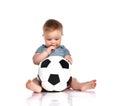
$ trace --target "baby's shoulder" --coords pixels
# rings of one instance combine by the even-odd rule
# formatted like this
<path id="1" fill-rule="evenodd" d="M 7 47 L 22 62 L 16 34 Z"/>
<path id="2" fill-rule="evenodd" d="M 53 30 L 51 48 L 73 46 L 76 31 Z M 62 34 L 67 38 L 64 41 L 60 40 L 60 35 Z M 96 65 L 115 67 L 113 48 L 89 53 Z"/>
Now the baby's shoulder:
<path id="1" fill-rule="evenodd" d="M 61 48 L 65 50 L 67 49 L 65 45 L 61 45 Z"/>
<path id="2" fill-rule="evenodd" d="M 63 45 L 60 45 L 60 48 L 67 48 Z"/>
<path id="3" fill-rule="evenodd" d="M 47 47 L 43 44 L 38 47 L 39 48 L 45 48 Z"/>

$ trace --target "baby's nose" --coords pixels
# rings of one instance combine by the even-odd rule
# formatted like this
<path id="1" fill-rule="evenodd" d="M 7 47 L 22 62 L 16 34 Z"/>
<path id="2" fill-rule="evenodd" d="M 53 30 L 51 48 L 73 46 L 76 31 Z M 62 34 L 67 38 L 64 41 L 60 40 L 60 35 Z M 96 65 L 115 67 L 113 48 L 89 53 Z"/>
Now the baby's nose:
<path id="1" fill-rule="evenodd" d="M 56 42 L 53 38 L 53 40 L 51 40 L 51 43 L 54 44 Z"/>

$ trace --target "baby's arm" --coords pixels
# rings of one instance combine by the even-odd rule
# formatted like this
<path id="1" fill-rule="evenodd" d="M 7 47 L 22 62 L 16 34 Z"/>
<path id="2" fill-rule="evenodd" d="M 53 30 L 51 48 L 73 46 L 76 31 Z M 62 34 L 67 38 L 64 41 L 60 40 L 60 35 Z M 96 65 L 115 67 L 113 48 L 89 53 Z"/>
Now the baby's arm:
<path id="1" fill-rule="evenodd" d="M 56 48 L 55 46 L 51 46 L 49 47 L 44 51 L 41 53 L 35 53 L 33 57 L 33 63 L 37 65 L 51 54 Z"/>
<path id="2" fill-rule="evenodd" d="M 66 55 L 64 58 L 69 62 L 70 62 L 71 65 L 72 63 L 72 57 L 70 55 Z"/>

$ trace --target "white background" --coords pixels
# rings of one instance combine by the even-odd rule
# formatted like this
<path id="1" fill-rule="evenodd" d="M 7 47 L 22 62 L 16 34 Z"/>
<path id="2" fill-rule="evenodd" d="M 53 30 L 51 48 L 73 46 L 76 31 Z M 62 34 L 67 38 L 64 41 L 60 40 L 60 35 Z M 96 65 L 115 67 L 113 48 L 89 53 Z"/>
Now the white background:
<path id="1" fill-rule="evenodd" d="M 87 81 L 93 79 L 97 79 L 97 84 L 96 91 L 100 97 L 101 96 L 108 95 L 108 99 L 110 97 L 109 94 L 111 92 L 112 97 L 119 95 L 120 82 L 119 84 L 120 76 L 119 72 L 120 70 L 120 5 L 119 0 L 42 0 L 1 0 L 0 3 L 0 89 L 2 101 L 0 103 L 6 103 L 11 104 L 14 102 L 12 98 L 18 98 L 16 97 L 22 98 L 26 97 L 30 92 L 25 88 L 25 84 L 27 80 L 35 77 L 37 72 L 38 67 L 32 63 L 32 57 L 34 53 L 39 46 L 44 43 L 42 36 L 42 27 L 44 23 L 47 19 L 53 18 L 59 20 L 63 24 L 64 28 L 64 34 L 62 42 L 71 52 L 73 59 L 73 68 L 72 72 L 75 77 L 80 81 Z"/>

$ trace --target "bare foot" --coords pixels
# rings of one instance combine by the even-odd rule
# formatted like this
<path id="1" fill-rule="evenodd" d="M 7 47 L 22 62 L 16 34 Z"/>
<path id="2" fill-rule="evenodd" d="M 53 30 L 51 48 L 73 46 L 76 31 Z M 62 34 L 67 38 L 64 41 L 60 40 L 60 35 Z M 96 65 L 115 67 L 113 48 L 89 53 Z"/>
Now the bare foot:
<path id="1" fill-rule="evenodd" d="M 80 83 L 81 88 L 79 89 L 82 91 L 89 90 L 90 89 L 94 89 L 96 86 L 96 80 L 91 80 L 93 81 L 89 81 L 84 83 Z"/>
<path id="2" fill-rule="evenodd" d="M 28 80 L 26 84 L 26 88 L 27 88 L 33 91 L 33 92 L 40 93 L 42 90 L 42 88 L 38 85 L 33 82 L 34 81 Z"/>

